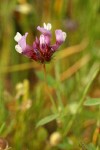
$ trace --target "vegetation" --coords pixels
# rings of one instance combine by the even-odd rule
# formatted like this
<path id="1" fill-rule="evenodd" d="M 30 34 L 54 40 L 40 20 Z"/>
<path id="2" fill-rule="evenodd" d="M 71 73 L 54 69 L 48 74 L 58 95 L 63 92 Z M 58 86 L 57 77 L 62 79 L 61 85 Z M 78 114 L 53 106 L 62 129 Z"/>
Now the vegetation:
<path id="1" fill-rule="evenodd" d="M 0 79 L 0 149 L 25 150 L 99 150 L 100 146 L 100 1 L 98 0 L 41 0 L 5 0 L 0 2 Z M 15 44 L 14 37 L 17 31 L 24 35 L 25 32 L 29 32 L 28 40 L 27 42 L 31 44 L 39 34 L 36 29 L 38 25 L 42 26 L 43 22 L 50 22 L 52 25 L 52 34 L 55 29 L 61 29 L 68 34 L 64 43 L 55 54 L 51 62 L 46 64 L 45 71 L 42 64 L 31 60 L 17 53 L 15 49 Z M 52 37 L 52 44 L 55 40 L 55 35 L 53 33 Z"/>

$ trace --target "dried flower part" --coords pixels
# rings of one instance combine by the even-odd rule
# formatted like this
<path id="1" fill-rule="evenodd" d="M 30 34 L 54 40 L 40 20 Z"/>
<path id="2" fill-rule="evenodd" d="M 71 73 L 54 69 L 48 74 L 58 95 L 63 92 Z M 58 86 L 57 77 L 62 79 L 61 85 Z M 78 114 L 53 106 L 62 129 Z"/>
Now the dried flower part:
<path id="1" fill-rule="evenodd" d="M 22 101 L 24 102 L 20 105 L 19 109 L 23 111 L 25 111 L 29 109 L 32 105 L 32 101 L 29 99 L 26 101 Z"/>
<path id="2" fill-rule="evenodd" d="M 29 33 L 25 33 L 25 35 L 21 35 L 18 31 L 15 37 L 14 38 L 17 43 L 18 41 L 18 43 L 15 47 L 16 51 L 26 56 L 27 57 L 32 59 L 38 62 L 44 63 L 49 62 L 52 58 L 53 53 L 56 52 L 56 51 L 63 42 L 65 41 L 66 37 L 66 33 L 61 30 L 57 30 L 55 31 L 56 39 L 56 43 L 52 45 L 51 44 L 51 37 L 52 35 L 50 31 L 52 27 L 50 23 L 46 24 L 44 22 L 43 27 L 38 26 L 37 29 L 38 30 L 42 33 L 41 34 L 39 38 L 36 37 L 36 40 L 34 41 L 32 46 L 28 45 L 26 42 L 26 38 L 28 34 Z"/>
<path id="3" fill-rule="evenodd" d="M 6 139 L 5 141 L 5 139 L 0 137 L 0 150 L 7 150 L 8 148 L 8 143 Z"/>
<path id="4" fill-rule="evenodd" d="M 30 4 L 26 3 L 22 4 L 16 5 L 15 11 L 23 14 L 29 14 L 32 10 L 32 6 Z"/>
<path id="5" fill-rule="evenodd" d="M 61 140 L 61 134 L 59 132 L 55 132 L 51 134 L 50 139 L 50 144 L 51 146 L 55 146 L 59 144 Z"/>

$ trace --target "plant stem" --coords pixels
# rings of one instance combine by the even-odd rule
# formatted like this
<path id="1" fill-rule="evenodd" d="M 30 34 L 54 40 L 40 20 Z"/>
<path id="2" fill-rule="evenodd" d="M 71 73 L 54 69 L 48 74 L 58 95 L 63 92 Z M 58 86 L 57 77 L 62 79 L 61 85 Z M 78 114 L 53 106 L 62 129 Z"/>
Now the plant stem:
<path id="1" fill-rule="evenodd" d="M 45 83 L 46 81 L 46 66 L 47 65 L 43 64 L 44 75 Z"/>
<path id="2" fill-rule="evenodd" d="M 55 113 L 57 113 L 57 109 L 56 104 L 51 94 L 50 93 L 49 87 L 48 86 L 47 79 L 46 66 L 47 65 L 43 64 L 44 76 L 46 88 L 46 92 L 48 95 L 52 104 L 53 109 Z"/>

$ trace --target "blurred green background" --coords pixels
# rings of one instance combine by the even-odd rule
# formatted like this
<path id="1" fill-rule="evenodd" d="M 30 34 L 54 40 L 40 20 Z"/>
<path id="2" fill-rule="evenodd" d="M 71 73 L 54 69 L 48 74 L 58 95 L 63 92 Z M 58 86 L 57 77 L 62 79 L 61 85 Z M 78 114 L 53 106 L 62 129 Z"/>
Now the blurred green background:
<path id="1" fill-rule="evenodd" d="M 83 149 L 92 150 L 99 150 L 100 145 L 98 135 L 99 135 L 97 126 L 99 117 L 98 110 L 99 110 L 97 106 L 87 107 L 79 104 L 87 97 L 100 98 L 100 71 L 96 73 L 96 69 L 100 67 L 100 0 L 1 0 L 0 3 L 0 137 L 6 139 L 10 148 L 14 150 L 79 150 L 85 150 Z M 14 37 L 17 31 L 23 34 L 27 31 L 29 33 L 27 42 L 31 45 L 37 34 L 39 37 L 39 33 L 36 29 L 38 25 L 42 26 L 44 22 L 46 23 L 50 22 L 52 24 L 53 42 L 55 41 L 55 35 L 54 33 L 55 29 L 61 29 L 67 33 L 67 39 L 56 54 L 50 63 L 46 65 L 47 85 L 44 80 L 44 74 L 42 65 L 35 62 L 17 53 L 15 49 L 15 44 Z M 43 118 L 50 115 L 54 115 L 54 119 L 49 118 L 36 128 L 37 123 Z M 95 72 L 95 80 L 91 77 Z M 54 102 L 55 108 L 51 103 L 52 100 Z M 90 83 L 90 85 L 87 90 L 86 87 Z M 81 109 L 78 113 L 77 107 Z M 53 136 L 55 132 L 58 135 Z M 84 93 L 84 89 L 88 91 Z M 59 113 L 59 116 L 55 115 Z"/>

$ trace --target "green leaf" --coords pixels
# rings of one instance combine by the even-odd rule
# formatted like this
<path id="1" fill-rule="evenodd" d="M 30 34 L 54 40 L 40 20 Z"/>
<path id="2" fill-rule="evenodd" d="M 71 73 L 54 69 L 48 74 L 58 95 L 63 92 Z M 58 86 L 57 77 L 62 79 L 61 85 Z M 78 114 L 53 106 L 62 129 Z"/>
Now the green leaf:
<path id="1" fill-rule="evenodd" d="M 88 150 L 96 150 L 96 148 L 94 144 L 90 143 L 88 146 Z"/>
<path id="2" fill-rule="evenodd" d="M 5 126 L 5 124 L 4 122 L 0 128 L 0 134 L 2 132 Z"/>
<path id="3" fill-rule="evenodd" d="M 47 82 L 49 86 L 56 87 L 57 85 L 57 81 L 50 75 L 48 75 L 47 78 Z"/>
<path id="4" fill-rule="evenodd" d="M 37 71 L 36 74 L 40 80 L 44 80 L 45 76 L 43 72 L 44 71 Z"/>
<path id="5" fill-rule="evenodd" d="M 57 87 L 57 81 L 50 75 L 46 75 L 46 80 L 49 86 L 56 87 Z M 44 81 L 45 80 L 45 76 L 43 71 L 40 71 L 36 72 L 36 74 L 40 80 Z"/>
<path id="6" fill-rule="evenodd" d="M 42 119 L 37 123 L 36 127 L 38 127 L 48 123 L 58 118 L 59 114 L 54 114 L 49 116 L 48 116 Z"/>
<path id="7" fill-rule="evenodd" d="M 84 103 L 85 106 L 89 106 L 100 105 L 100 98 L 88 98 Z"/>

